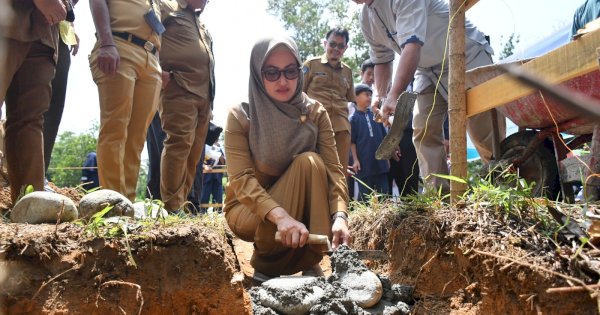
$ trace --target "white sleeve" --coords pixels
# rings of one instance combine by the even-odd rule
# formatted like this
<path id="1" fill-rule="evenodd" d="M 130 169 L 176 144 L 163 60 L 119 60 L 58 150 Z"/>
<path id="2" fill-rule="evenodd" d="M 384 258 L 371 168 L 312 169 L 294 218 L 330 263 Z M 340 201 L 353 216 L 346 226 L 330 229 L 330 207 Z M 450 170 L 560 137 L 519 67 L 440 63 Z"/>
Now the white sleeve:
<path id="1" fill-rule="evenodd" d="M 375 64 L 380 64 L 389 62 L 393 61 L 395 57 L 395 53 L 392 49 L 388 47 L 383 43 L 376 41 L 373 35 L 374 33 L 372 28 L 374 22 L 369 15 L 369 12 L 365 4 L 360 16 L 360 22 L 363 35 L 366 41 L 369 45 L 369 54 L 371 61 Z"/>
<path id="2" fill-rule="evenodd" d="M 402 47 L 407 43 L 412 42 L 416 42 L 423 45 L 427 39 L 426 39 L 428 19 L 427 0 L 398 0 L 393 3 L 392 11 L 396 18 L 395 31 L 398 33 L 394 36 L 399 46 Z"/>

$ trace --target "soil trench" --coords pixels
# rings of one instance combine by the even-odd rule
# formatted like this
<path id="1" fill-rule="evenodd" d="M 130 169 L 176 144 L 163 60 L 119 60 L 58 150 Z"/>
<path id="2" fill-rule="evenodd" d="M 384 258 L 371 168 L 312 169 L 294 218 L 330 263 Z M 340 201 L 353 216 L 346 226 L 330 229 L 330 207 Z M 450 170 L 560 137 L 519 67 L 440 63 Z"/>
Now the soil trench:
<path id="1" fill-rule="evenodd" d="M 82 229 L 71 224 L 49 225 L 0 224 L 0 236 L 2 243 L 2 261 L 0 265 L 0 314 L 249 314 L 250 305 L 236 258 L 224 232 L 219 233 L 212 228 L 203 227 L 193 223 L 154 229 L 136 236 L 130 236 L 128 246 L 124 239 L 85 238 Z"/>
<path id="2" fill-rule="evenodd" d="M 252 268 L 249 263 L 253 245 L 234 238 L 224 227 L 222 220 L 217 223 L 191 219 L 172 224 L 156 223 L 124 237 L 108 238 L 88 236 L 83 227 L 71 223 L 35 225 L 0 223 L 0 314 L 252 314 L 252 305 L 248 293 L 252 286 Z M 570 286 L 558 273 L 573 276 L 569 263 L 554 255 L 555 249 L 541 241 L 539 246 L 526 246 L 500 232 L 506 227 L 498 226 L 483 232 L 464 222 L 474 222 L 466 218 L 471 214 L 455 210 L 447 211 L 406 213 L 395 211 L 357 213 L 351 216 L 351 225 L 355 238 L 354 249 L 383 249 L 391 257 L 389 261 L 365 261 L 371 270 L 388 277 L 393 284 L 405 284 L 415 287 L 415 302 L 411 312 L 415 314 L 598 314 L 597 301 L 584 291 L 559 294 L 545 293 L 548 288 Z M 327 258 L 321 264 L 327 276 L 331 274 L 331 265 Z M 512 262 L 505 257 L 511 257 L 518 262 Z"/>

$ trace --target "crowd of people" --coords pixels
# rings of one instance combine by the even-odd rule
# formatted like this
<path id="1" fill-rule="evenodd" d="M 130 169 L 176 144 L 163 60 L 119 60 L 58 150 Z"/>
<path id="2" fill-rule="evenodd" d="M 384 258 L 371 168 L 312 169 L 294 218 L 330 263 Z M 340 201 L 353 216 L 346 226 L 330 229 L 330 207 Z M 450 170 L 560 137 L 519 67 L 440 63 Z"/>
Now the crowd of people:
<path id="1" fill-rule="evenodd" d="M 163 201 L 167 212 L 178 213 L 192 200 L 222 204 L 222 180 L 219 175 L 201 176 L 203 170 L 226 164 L 229 181 L 223 213 L 230 228 L 239 238 L 254 243 L 252 262 L 258 280 L 291 273 L 320 274 L 321 248 L 307 243 L 309 233 L 331 236 L 333 247 L 352 243 L 348 223 L 349 188 L 359 201 L 373 192 L 389 195 L 394 182 L 401 194 L 419 193 L 419 176 L 425 189 L 448 191 L 448 181 L 430 174 L 447 174 L 444 122 L 448 105 L 448 68 L 444 49 L 449 20 L 447 2 L 440 0 L 411 1 L 352 0 L 362 6 L 360 27 L 369 47 L 370 59 L 361 65 L 361 83 L 354 85 L 353 70 L 341 61 L 351 37 L 347 30 L 337 27 L 324 34 L 323 55 L 301 61 L 296 43 L 291 37 L 275 35 L 258 40 L 251 51 L 248 99 L 229 110 L 224 137 L 224 151 L 207 138 L 215 94 L 214 59 L 210 34 L 200 19 L 208 0 L 89 0 L 98 39 L 89 57 L 91 73 L 100 95 L 100 128 L 96 153 L 88 157 L 89 165 L 97 163 L 98 179 L 85 175 L 85 179 L 134 200 L 144 141 L 148 144 L 151 165 L 148 187 L 151 197 Z M 62 110 L 69 63 L 69 53 L 76 54 L 78 41 L 69 22 L 63 22 L 78 0 L 9 1 L 12 22 L 0 27 L 1 68 L 0 101 L 6 104 L 6 152 L 12 200 L 16 200 L 25 184 L 43 191 L 45 174 Z M 388 161 L 375 160 L 374 153 L 389 129 L 374 118 L 379 114 L 385 122 L 394 112 L 399 95 L 408 89 L 418 93 L 414 112 L 394 157 Z M 483 33 L 466 20 L 466 64 L 468 69 L 492 63 L 492 50 Z M 492 158 L 491 115 L 487 112 L 468 118 L 467 129 L 483 161 Z M 505 118 L 499 117 L 498 125 L 503 136 Z M 347 181 L 347 173 L 355 174 L 356 181 Z M 282 241 L 274 240 L 277 231 Z M 400 58 L 394 70 L 394 58 Z"/>
<path id="2" fill-rule="evenodd" d="M 208 0 L 133 0 L 94 0 L 89 3 L 96 30 L 97 41 L 89 57 L 91 73 L 98 88 L 100 108 L 100 127 L 96 152 L 98 179 L 100 187 L 118 192 L 131 200 L 135 200 L 141 153 L 149 129 L 148 142 L 160 147 L 151 158 L 161 171 L 152 173 L 151 179 L 158 183 L 159 188 L 152 191 L 164 201 L 167 211 L 176 212 L 183 208 L 192 189 L 197 170 L 203 168 L 201 158 L 207 134 L 215 88 L 212 40 L 200 18 Z M 13 203 L 26 185 L 32 185 L 35 190 L 43 190 L 45 177 L 62 112 L 69 66 L 69 53 L 76 55 L 78 40 L 67 17 L 73 15 L 74 0 L 8 1 L 7 12 L 11 22 L 0 27 L 2 71 L 0 100 L 6 104 L 6 152 Z M 156 113 L 158 123 L 150 124 Z M 195 198 L 200 201 L 201 187 Z"/>

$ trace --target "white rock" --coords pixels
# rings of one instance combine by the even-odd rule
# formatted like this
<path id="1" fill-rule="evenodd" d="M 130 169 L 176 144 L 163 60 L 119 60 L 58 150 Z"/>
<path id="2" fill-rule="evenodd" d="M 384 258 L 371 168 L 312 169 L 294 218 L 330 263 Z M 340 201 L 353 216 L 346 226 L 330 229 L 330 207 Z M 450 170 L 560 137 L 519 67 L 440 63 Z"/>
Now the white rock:
<path id="1" fill-rule="evenodd" d="M 105 189 L 95 191 L 84 196 L 79 203 L 79 209 L 80 217 L 86 219 L 90 218 L 93 214 L 100 212 L 108 206 L 112 205 L 114 207 L 103 217 L 122 216 L 134 217 L 134 208 L 132 203 L 124 196 L 118 192 L 106 189 Z"/>
<path id="2" fill-rule="evenodd" d="M 261 305 L 269 307 L 283 314 L 308 314 L 310 308 L 316 304 L 325 294 L 325 290 L 321 287 L 325 285 L 325 279 L 321 277 L 301 277 L 282 277 L 274 278 L 263 283 L 257 294 L 258 299 Z"/>
<path id="3" fill-rule="evenodd" d="M 158 217 L 162 218 L 166 218 L 168 216 L 168 212 L 157 204 L 152 202 L 152 203 L 140 201 L 133 204 L 134 210 L 134 218 L 139 220 L 148 218 L 148 214 L 150 211 L 150 217 L 154 219 Z"/>
<path id="4" fill-rule="evenodd" d="M 60 213 L 60 222 L 69 222 L 78 219 L 78 211 L 74 202 L 69 198 L 59 194 L 43 191 L 36 191 L 26 195 L 18 201 L 12 209 L 10 217 L 12 222 L 19 223 L 28 223 L 32 224 L 47 223 L 56 223 Z"/>
<path id="5" fill-rule="evenodd" d="M 382 283 L 375 273 L 368 271 L 359 273 L 349 272 L 341 275 L 339 281 L 342 286 L 347 289 L 346 296 L 363 308 L 368 308 L 377 304 L 383 295 Z"/>

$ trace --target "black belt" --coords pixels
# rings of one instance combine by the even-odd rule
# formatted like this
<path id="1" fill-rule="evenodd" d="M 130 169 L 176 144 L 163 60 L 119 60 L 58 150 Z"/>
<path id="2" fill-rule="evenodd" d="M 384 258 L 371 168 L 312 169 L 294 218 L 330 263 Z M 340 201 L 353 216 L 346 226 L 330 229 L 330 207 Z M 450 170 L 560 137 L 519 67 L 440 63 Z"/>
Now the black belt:
<path id="1" fill-rule="evenodd" d="M 157 49 L 155 45 L 151 42 L 138 37 L 130 33 L 126 32 L 117 32 L 113 31 L 112 33 L 113 35 L 130 42 L 143 48 L 147 51 L 153 54 L 157 53 Z"/>

